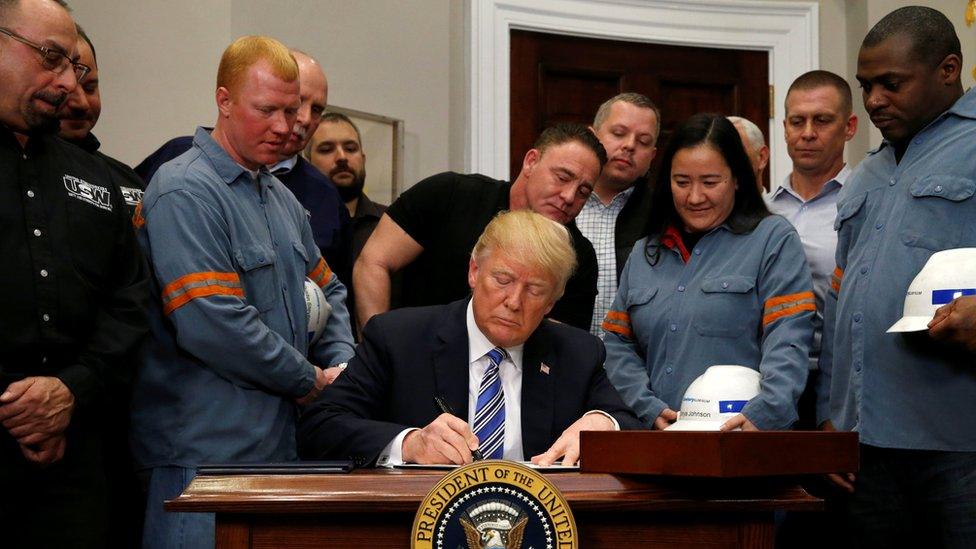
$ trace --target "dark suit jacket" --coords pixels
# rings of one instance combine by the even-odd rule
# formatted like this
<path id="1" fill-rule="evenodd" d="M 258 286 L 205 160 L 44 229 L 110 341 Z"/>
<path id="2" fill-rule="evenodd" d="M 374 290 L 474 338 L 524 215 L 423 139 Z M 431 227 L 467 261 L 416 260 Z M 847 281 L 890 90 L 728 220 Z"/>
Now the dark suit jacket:
<path id="1" fill-rule="evenodd" d="M 346 370 L 303 415 L 299 431 L 299 444 L 303 456 L 312 459 L 351 459 L 359 466 L 375 463 L 381 450 L 406 428 L 426 426 L 440 414 L 433 400 L 434 395 L 442 395 L 458 416 L 467 420 L 469 379 L 468 342 L 465 317 L 467 303 L 466 299 L 445 305 L 399 309 L 372 318 L 364 329 L 363 340 Z M 641 427 L 635 415 L 623 402 L 607 378 L 603 366 L 605 351 L 602 341 L 582 330 L 544 319 L 524 346 L 521 408 L 523 452 L 526 459 L 546 451 L 565 429 L 590 410 L 601 410 L 612 415 L 624 429 Z M 543 364 L 549 367 L 548 375 L 540 370 Z"/>
<path id="2" fill-rule="evenodd" d="M 650 210 L 652 193 L 647 178 L 640 178 L 635 183 L 635 188 L 617 218 L 615 225 L 615 251 L 617 278 L 618 282 L 623 269 L 636 241 L 646 235 L 645 228 Z"/>

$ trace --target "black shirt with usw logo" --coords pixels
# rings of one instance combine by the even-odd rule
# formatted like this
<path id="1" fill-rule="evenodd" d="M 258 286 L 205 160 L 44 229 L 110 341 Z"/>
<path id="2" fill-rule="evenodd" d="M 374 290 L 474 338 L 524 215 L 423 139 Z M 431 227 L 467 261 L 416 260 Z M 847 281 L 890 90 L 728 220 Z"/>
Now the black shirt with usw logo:
<path id="1" fill-rule="evenodd" d="M 0 252 L 3 258 L 0 279 L 0 387 L 27 376 L 45 375 L 58 377 L 71 390 L 80 409 L 105 396 L 105 387 L 130 374 L 132 366 L 124 358 L 147 331 L 146 312 L 149 296 L 148 271 L 136 240 L 120 183 L 104 161 L 52 135 L 32 136 L 23 149 L 12 132 L 0 127 Z"/>

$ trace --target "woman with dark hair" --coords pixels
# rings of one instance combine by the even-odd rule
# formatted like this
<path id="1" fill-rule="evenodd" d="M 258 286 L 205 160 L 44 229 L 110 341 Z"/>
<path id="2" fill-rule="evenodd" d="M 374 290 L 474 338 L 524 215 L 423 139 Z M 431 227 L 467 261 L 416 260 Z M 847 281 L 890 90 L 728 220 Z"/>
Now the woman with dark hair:
<path id="1" fill-rule="evenodd" d="M 698 114 L 686 121 L 670 139 L 653 192 L 653 205 L 647 225 L 647 237 L 637 242 L 621 275 L 617 297 L 603 324 L 607 353 L 606 371 L 621 395 L 648 427 L 663 429 L 676 419 L 686 388 L 711 365 L 734 364 L 752 367 L 761 373 L 761 393 L 738 409 L 739 414 L 725 423 L 722 429 L 786 429 L 797 419 L 796 403 L 806 381 L 815 307 L 811 278 L 799 237 L 789 222 L 768 212 L 759 193 L 755 177 L 736 129 L 722 115 Z"/>

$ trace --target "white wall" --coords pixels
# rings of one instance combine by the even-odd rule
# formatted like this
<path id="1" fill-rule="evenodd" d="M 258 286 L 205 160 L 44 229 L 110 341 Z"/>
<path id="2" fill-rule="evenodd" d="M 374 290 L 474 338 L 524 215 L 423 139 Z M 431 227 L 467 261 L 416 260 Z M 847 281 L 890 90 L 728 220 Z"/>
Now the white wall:
<path id="1" fill-rule="evenodd" d="M 169 138 L 190 133 L 196 125 L 213 123 L 215 119 L 214 92 L 217 63 L 231 33 L 231 0 L 180 0 L 119 2 L 100 0 L 76 0 L 71 2 L 75 19 L 86 29 L 96 48 L 99 66 L 103 111 L 95 132 L 102 142 L 104 152 L 134 165 Z"/>
<path id="2" fill-rule="evenodd" d="M 96 131 L 106 152 L 134 165 L 170 137 L 189 134 L 196 125 L 214 123 L 213 88 L 220 52 L 237 36 L 250 33 L 269 34 L 320 59 L 330 79 L 329 103 L 406 120 L 404 182 L 408 187 L 419 179 L 447 169 L 463 170 L 467 164 L 464 147 L 466 121 L 465 14 L 471 0 L 140 0 L 126 3 L 106 0 L 71 0 L 76 20 L 87 28 L 98 50 L 104 110 Z M 919 0 L 820 0 L 820 67 L 845 76 L 854 88 L 858 45 L 871 26 L 892 10 Z M 976 61 L 976 29 L 966 28 L 963 18 L 965 3 L 959 0 L 932 0 L 924 3 L 942 11 L 954 22 L 962 43 L 965 60 L 965 87 L 973 86 L 971 71 Z M 855 163 L 881 138 L 864 113 L 858 96 L 854 99 L 862 130 L 848 148 L 848 157 Z"/>
<path id="3" fill-rule="evenodd" d="M 196 125 L 212 124 L 215 118 L 213 95 L 216 70 L 221 52 L 234 38 L 246 34 L 268 34 L 319 59 L 330 79 L 329 103 L 405 120 L 404 182 L 407 187 L 425 176 L 449 169 L 452 58 L 451 35 L 464 27 L 460 11 L 450 6 L 450 0 L 371 1 L 323 0 L 140 0 L 132 3 L 101 0 L 72 0 L 75 17 L 88 31 L 98 51 L 104 111 L 96 130 L 105 152 L 134 165 L 170 137 L 190 134 Z"/>

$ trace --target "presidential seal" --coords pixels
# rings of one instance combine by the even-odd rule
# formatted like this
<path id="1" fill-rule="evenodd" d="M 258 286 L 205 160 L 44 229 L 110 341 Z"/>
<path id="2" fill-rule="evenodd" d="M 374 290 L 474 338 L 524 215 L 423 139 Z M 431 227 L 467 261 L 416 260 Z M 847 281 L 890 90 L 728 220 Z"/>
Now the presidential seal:
<path id="1" fill-rule="evenodd" d="M 420 506 L 413 525 L 411 547 L 417 549 L 573 549 L 578 547 L 576 526 L 570 508 L 560 493 L 543 475 L 528 467 L 514 462 L 501 460 L 479 461 L 455 470 L 444 476 L 427 495 Z"/>

